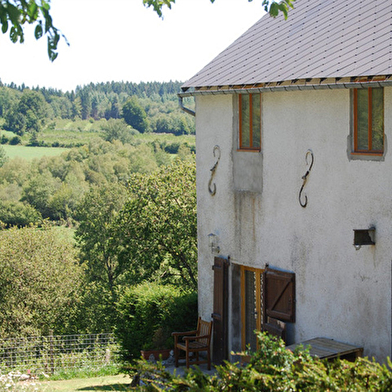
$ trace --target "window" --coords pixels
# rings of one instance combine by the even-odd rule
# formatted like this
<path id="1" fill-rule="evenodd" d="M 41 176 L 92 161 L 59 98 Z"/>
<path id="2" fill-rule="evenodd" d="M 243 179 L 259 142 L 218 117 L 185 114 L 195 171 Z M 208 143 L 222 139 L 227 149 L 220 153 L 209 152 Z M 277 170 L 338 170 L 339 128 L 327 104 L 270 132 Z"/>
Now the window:
<path id="1" fill-rule="evenodd" d="M 239 150 L 253 150 L 260 151 L 261 147 L 261 94 L 239 94 Z"/>
<path id="2" fill-rule="evenodd" d="M 384 148 L 384 103 L 383 88 L 369 88 L 365 89 L 354 89 L 353 103 L 354 121 L 354 132 L 353 153 L 382 155 Z"/>

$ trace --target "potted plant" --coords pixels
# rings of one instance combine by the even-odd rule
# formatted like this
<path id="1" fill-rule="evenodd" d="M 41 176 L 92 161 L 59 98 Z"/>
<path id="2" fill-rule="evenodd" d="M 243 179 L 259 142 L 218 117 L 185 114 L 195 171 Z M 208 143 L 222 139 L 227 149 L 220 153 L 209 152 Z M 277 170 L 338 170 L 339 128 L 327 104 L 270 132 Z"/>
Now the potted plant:
<path id="1" fill-rule="evenodd" d="M 168 331 L 161 327 L 159 327 L 154 333 L 151 343 L 144 346 L 143 350 L 141 350 L 141 354 L 144 359 L 148 360 L 153 354 L 155 361 L 160 359 L 164 360 L 169 358 L 172 350 L 173 344 L 172 340 L 171 335 Z"/>

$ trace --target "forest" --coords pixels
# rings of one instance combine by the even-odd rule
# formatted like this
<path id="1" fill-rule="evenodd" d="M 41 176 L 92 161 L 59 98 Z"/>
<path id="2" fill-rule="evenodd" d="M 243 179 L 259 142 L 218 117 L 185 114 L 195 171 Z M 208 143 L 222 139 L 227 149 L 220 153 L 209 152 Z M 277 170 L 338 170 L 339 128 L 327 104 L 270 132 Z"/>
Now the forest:
<path id="1" fill-rule="evenodd" d="M 127 124 L 139 132 L 171 133 L 176 135 L 195 134 L 194 120 L 179 109 L 177 94 L 180 90 L 181 82 L 169 82 L 161 83 L 157 82 L 141 83 L 137 84 L 129 82 L 113 82 L 90 84 L 82 87 L 78 86 L 74 91 L 64 93 L 60 90 L 35 87 L 31 89 L 23 85 L 17 86 L 12 83 L 8 85 L 3 84 L 0 79 L 0 116 L 3 120 L 3 129 L 13 132 L 21 137 L 25 132 L 32 133 L 56 126 L 54 120 L 65 119 L 75 120 L 79 119 L 91 121 L 117 119 L 123 118 Z"/>
<path id="2" fill-rule="evenodd" d="M 68 94 L 55 90 L 12 85 L 0 87 L 0 238 L 0 332 L 1 338 L 35 335 L 112 332 L 121 325 L 122 315 L 130 311 L 119 307 L 130 290 L 148 284 L 170 287 L 170 297 L 181 297 L 197 291 L 197 274 L 195 160 L 194 119 L 179 109 L 176 94 L 181 83 L 112 83 L 83 86 Z M 28 152 L 32 149 L 43 151 L 43 156 L 30 159 Z M 7 156 L 13 149 L 18 149 L 14 159 Z M 190 300 L 194 309 L 197 299 L 191 295 Z M 48 157 L 44 151 L 59 152 Z"/>

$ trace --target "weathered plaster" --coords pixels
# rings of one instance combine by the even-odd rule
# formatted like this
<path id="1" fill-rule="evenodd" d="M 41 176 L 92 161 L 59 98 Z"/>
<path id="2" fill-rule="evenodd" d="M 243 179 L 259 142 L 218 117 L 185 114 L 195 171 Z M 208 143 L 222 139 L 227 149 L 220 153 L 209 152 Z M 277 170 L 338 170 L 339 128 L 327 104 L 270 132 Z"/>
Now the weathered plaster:
<path id="1" fill-rule="evenodd" d="M 322 336 L 364 346 L 366 355 L 382 359 L 391 354 L 392 166 L 392 156 L 388 151 L 382 161 L 356 160 L 347 159 L 347 139 L 350 134 L 350 90 L 321 90 L 317 91 L 263 93 L 262 153 L 237 152 L 235 106 L 231 95 L 197 97 L 196 113 L 199 268 L 199 302 L 201 315 L 208 318 L 212 312 L 213 256 L 209 248 L 207 235 L 212 232 L 218 235 L 222 255 L 230 255 L 233 263 L 262 268 L 267 264 L 296 272 L 296 322 L 292 327 L 291 338 L 296 341 Z M 363 246 L 358 252 L 353 245 L 353 229 L 365 228 L 376 226 L 376 246 Z M 304 190 L 308 198 L 307 208 L 299 206 L 298 195 L 306 168 L 305 155 L 308 148 L 314 152 L 315 161 Z M 207 187 L 211 168 L 215 161 L 212 152 L 214 145 L 220 145 L 222 156 L 214 179 L 218 192 L 212 198 Z M 392 136 L 392 88 L 385 88 L 385 132 L 387 141 Z M 233 327 L 230 323 L 230 339 L 238 343 L 238 336 L 233 336 Z M 256 177 L 254 185 L 246 174 Z M 229 298 L 229 304 L 238 304 L 235 299 Z"/>

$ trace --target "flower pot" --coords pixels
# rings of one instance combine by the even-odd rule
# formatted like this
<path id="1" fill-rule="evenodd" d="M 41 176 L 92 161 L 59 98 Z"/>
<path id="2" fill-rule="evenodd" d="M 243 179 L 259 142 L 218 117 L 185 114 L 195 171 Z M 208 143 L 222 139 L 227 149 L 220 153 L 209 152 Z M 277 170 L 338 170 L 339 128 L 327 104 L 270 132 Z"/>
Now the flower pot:
<path id="1" fill-rule="evenodd" d="M 149 360 L 151 355 L 153 355 L 155 360 L 159 360 L 160 358 L 163 360 L 165 360 L 169 358 L 170 356 L 170 352 L 173 350 L 171 349 L 162 349 L 158 350 L 141 350 L 141 354 L 144 360 Z"/>

